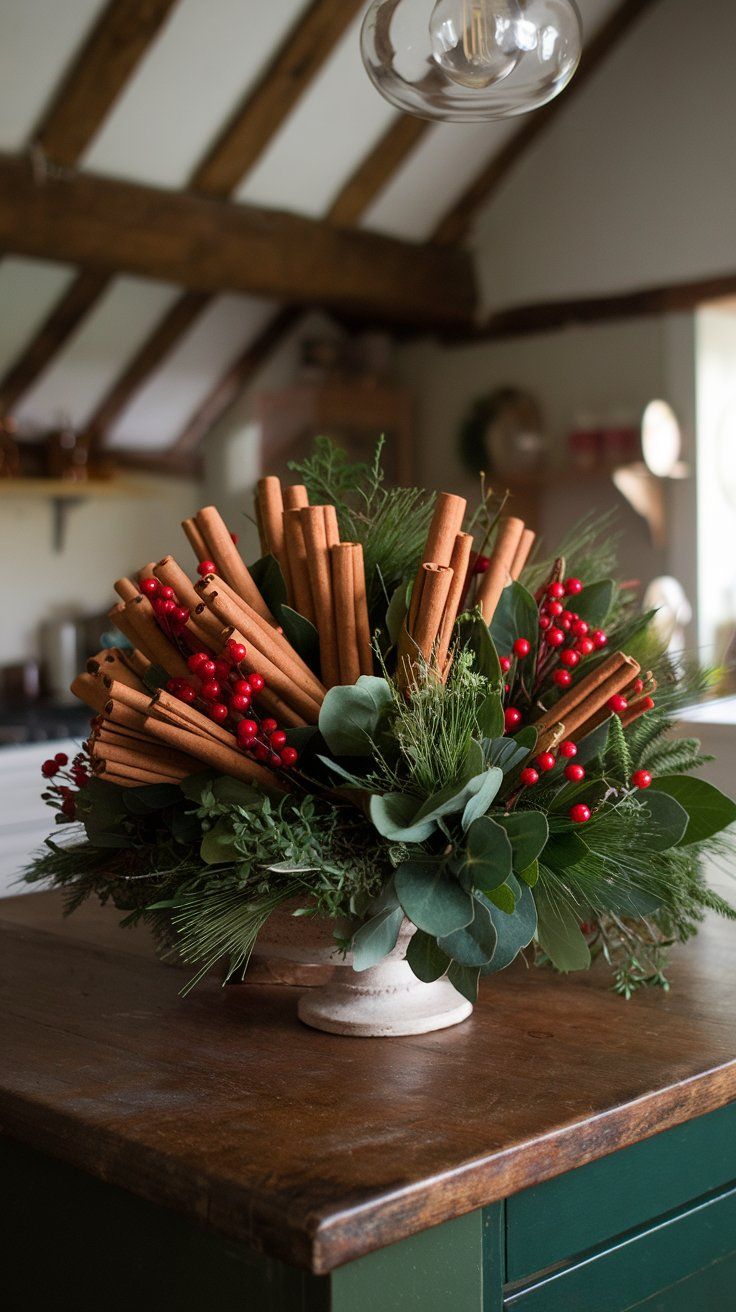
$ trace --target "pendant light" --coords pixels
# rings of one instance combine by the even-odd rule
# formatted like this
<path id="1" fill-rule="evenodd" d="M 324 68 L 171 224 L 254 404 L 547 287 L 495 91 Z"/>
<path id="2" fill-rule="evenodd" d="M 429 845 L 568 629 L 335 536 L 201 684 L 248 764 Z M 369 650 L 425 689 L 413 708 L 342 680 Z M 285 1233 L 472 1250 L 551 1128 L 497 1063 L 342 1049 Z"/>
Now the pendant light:
<path id="1" fill-rule="evenodd" d="M 574 0 L 435 0 L 373 0 L 362 25 L 361 52 L 369 76 L 382 95 L 403 111 L 427 119 L 463 122 L 509 117 L 537 108 L 555 97 L 569 82 L 578 64 L 582 45 L 581 22 Z"/>

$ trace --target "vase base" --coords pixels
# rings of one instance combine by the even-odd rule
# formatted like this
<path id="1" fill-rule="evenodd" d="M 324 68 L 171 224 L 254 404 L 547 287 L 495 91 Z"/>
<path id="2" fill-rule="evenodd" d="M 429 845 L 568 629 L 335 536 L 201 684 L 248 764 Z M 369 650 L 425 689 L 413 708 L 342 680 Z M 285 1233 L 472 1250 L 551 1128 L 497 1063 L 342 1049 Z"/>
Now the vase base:
<path id="1" fill-rule="evenodd" d="M 473 1005 L 461 996 L 445 978 L 426 985 L 414 979 L 412 985 L 386 990 L 341 982 L 339 977 L 346 972 L 338 969 L 335 981 L 313 990 L 299 999 L 298 1014 L 302 1022 L 313 1028 L 335 1034 L 359 1037 L 395 1037 L 426 1033 L 456 1025 L 467 1019 L 473 1011 Z"/>

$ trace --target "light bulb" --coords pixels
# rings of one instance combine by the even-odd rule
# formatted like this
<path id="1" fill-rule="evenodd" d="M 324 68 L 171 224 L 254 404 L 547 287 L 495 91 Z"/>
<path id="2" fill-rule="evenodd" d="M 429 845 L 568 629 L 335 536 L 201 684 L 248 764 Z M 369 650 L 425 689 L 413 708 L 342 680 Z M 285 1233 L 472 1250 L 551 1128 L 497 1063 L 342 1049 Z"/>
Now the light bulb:
<path id="1" fill-rule="evenodd" d="M 518 55 L 509 39 L 514 19 L 513 10 L 516 6 L 497 0 L 436 0 L 430 19 L 429 30 L 433 59 L 453 81 L 470 88 L 485 88 L 509 75 L 517 64 Z"/>
<path id="2" fill-rule="evenodd" d="M 451 121 L 477 121 L 514 116 L 547 103 L 567 85 L 579 62 L 582 40 L 580 20 L 574 0 L 435 0 L 373 0 L 366 14 L 361 33 L 361 49 L 367 72 L 382 95 L 400 109 L 424 118 Z"/>

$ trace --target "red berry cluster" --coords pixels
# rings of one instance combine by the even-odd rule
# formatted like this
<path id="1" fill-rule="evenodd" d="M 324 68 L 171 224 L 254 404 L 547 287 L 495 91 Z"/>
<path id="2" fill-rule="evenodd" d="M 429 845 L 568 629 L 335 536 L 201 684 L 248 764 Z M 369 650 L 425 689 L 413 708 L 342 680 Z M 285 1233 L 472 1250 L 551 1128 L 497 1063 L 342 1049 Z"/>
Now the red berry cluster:
<path id="1" fill-rule="evenodd" d="M 235 731 L 240 747 L 262 762 L 266 762 L 274 768 L 289 768 L 295 765 L 299 755 L 295 749 L 287 744 L 286 735 L 273 718 L 253 719 L 252 701 L 265 689 L 265 679 L 256 670 L 243 677 L 239 668 L 248 653 L 245 645 L 231 639 L 219 657 L 213 658 L 205 651 L 193 652 L 187 662 L 192 679 L 174 678 L 167 683 L 167 691 L 188 705 L 195 705 L 214 722 Z"/>
<path id="2" fill-rule="evenodd" d="M 90 776 L 88 757 L 83 753 L 76 754 L 70 766 L 68 755 L 59 751 L 54 757 L 43 762 L 41 772 L 45 780 L 54 780 L 43 794 L 44 800 L 56 804 L 62 815 L 69 820 L 74 820 L 76 816 L 76 798 L 78 791 L 87 786 Z"/>
<path id="3" fill-rule="evenodd" d="M 188 608 L 181 606 L 173 588 L 160 583 L 158 579 L 152 577 L 141 580 L 140 592 L 150 600 L 159 625 L 168 636 L 175 640 L 181 637 L 190 619 L 190 612 Z"/>

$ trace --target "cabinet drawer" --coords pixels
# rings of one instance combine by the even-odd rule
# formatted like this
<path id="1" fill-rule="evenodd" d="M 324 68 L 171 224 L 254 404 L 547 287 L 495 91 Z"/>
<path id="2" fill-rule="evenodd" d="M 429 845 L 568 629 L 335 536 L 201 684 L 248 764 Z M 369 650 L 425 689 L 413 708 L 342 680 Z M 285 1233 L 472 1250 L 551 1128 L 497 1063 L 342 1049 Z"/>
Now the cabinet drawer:
<path id="1" fill-rule="evenodd" d="M 731 1189 L 663 1220 L 626 1238 L 609 1249 L 545 1276 L 522 1289 L 505 1291 L 504 1312 L 623 1312 L 642 1307 L 669 1312 L 684 1305 L 674 1298 L 679 1282 L 686 1282 L 695 1296 L 689 1308 L 730 1307 L 730 1301 L 712 1304 L 698 1296 L 699 1284 L 714 1278 L 715 1264 L 723 1264 L 722 1282 L 727 1279 L 736 1255 L 736 1189 Z M 667 1291 L 674 1286 L 672 1302 Z"/>
<path id="2" fill-rule="evenodd" d="M 730 1105 L 507 1199 L 507 1280 L 514 1282 L 596 1247 L 736 1180 L 736 1102 Z"/>

